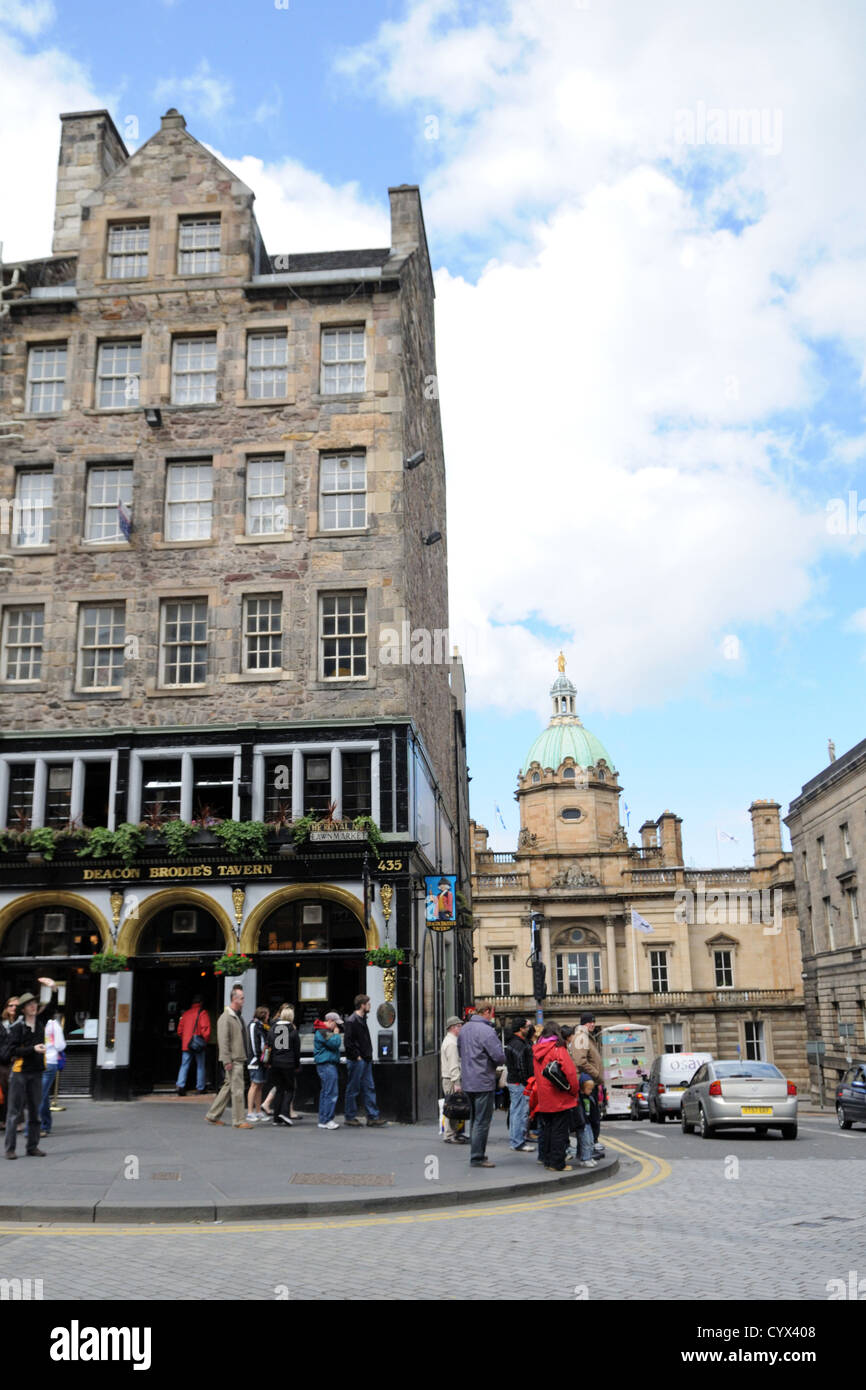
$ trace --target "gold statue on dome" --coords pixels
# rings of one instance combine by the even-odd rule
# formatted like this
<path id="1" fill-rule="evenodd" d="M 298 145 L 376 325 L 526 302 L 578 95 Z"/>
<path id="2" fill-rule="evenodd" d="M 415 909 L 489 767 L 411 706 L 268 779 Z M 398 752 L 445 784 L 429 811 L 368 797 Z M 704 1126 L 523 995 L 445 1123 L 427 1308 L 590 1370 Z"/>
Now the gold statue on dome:
<path id="1" fill-rule="evenodd" d="M 558 671 L 561 674 L 565 672 L 566 664 L 566 660 L 562 651 L 560 651 L 557 662 Z"/>

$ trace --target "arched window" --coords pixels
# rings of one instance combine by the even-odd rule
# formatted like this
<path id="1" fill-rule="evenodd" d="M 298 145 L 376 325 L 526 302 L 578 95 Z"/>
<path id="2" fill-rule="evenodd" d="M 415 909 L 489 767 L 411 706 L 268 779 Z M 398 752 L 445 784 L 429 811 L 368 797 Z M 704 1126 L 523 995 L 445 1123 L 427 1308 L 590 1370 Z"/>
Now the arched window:
<path id="1" fill-rule="evenodd" d="M 565 779 L 574 780 L 575 776 L 575 768 L 569 767 L 564 769 L 563 776 Z"/>
<path id="2" fill-rule="evenodd" d="M 222 952 L 225 948 L 224 934 L 217 920 L 208 912 L 197 906 L 181 904 L 166 908 L 156 914 L 144 927 L 136 949 L 136 956 L 172 953 L 185 953 Z"/>
<path id="3" fill-rule="evenodd" d="M 0 945 L 0 955 L 7 957 L 89 956 L 101 950 L 101 937 L 98 928 L 84 913 L 68 907 L 48 905 L 23 914 L 10 925 Z"/>
<path id="4" fill-rule="evenodd" d="M 532 774 L 531 780 L 532 784 L 536 784 L 540 783 L 541 778 L 539 773 L 536 772 Z"/>
<path id="5" fill-rule="evenodd" d="M 259 937 L 258 950 L 266 951 L 366 950 L 366 940 L 363 927 L 351 911 L 339 903 L 325 900 L 311 902 L 295 901 L 278 906 L 264 922 Z"/>

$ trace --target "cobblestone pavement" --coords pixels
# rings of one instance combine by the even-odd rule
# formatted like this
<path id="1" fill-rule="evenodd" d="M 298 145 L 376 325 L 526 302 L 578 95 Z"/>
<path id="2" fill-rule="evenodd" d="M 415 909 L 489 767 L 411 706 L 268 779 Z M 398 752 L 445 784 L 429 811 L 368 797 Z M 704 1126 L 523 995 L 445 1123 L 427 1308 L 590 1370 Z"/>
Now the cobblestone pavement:
<path id="1" fill-rule="evenodd" d="M 380 1216 L 205 1227 L 0 1229 L 0 1277 L 43 1278 L 45 1299 L 366 1299 L 659 1299 L 827 1299 L 827 1281 L 866 1276 L 866 1212 L 862 1201 L 866 1132 L 840 1133 L 831 1119 L 803 1119 L 797 1143 L 742 1134 L 705 1142 L 674 1127 L 609 1126 L 605 1137 L 620 1151 L 620 1177 L 610 1185 L 571 1196 L 527 1197 L 499 1204 Z M 478 1255 L 471 1278 L 460 1275 Z M 533 1272 L 524 1282 L 516 1272 L 524 1266 Z"/>

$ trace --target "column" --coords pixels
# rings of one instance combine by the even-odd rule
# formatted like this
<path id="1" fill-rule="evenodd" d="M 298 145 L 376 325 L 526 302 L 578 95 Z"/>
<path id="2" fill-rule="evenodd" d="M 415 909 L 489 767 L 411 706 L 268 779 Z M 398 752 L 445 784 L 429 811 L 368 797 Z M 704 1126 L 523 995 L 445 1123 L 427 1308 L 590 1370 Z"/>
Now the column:
<path id="1" fill-rule="evenodd" d="M 613 916 L 607 916 L 605 920 L 605 928 L 607 963 L 607 970 L 608 990 L 612 993 L 619 993 L 619 986 L 616 953 L 615 922 Z"/>
<path id="2" fill-rule="evenodd" d="M 47 785 L 47 765 L 44 758 L 37 758 L 35 764 L 32 811 L 31 822 L 32 828 L 38 828 L 44 825 Z"/>
<path id="3" fill-rule="evenodd" d="M 83 801 L 85 766 L 82 758 L 76 757 L 73 761 L 70 795 L 70 803 L 69 818 L 71 823 L 76 823 L 83 815 Z"/>
<path id="4" fill-rule="evenodd" d="M 305 809 L 303 803 L 303 778 L 304 772 L 303 755 L 299 749 L 295 748 L 292 753 L 292 820 L 301 818 L 304 814 Z"/>
<path id="5" fill-rule="evenodd" d="M 331 750 L 330 756 L 331 786 L 330 801 L 336 803 L 334 815 L 336 819 L 342 819 L 342 759 L 339 747 L 335 746 Z"/>
<path id="6" fill-rule="evenodd" d="M 193 777 L 194 773 L 192 753 L 184 752 L 181 761 L 182 765 L 181 796 L 180 818 L 188 822 L 192 820 L 193 804 Z"/>

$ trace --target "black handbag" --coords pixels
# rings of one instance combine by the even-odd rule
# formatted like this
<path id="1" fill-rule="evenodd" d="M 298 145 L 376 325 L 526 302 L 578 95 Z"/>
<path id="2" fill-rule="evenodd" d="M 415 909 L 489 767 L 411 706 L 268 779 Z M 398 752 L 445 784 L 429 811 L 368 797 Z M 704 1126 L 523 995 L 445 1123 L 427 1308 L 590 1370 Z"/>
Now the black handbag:
<path id="1" fill-rule="evenodd" d="M 555 1058 L 542 1070 L 542 1076 L 549 1081 L 559 1089 L 568 1093 L 571 1089 L 570 1083 L 560 1062 Z"/>
<path id="2" fill-rule="evenodd" d="M 470 1103 L 464 1092 L 455 1091 L 446 1096 L 443 1107 L 443 1114 L 450 1120 L 455 1121 L 466 1120 L 470 1117 L 471 1109 Z"/>
<path id="3" fill-rule="evenodd" d="M 202 1010 L 200 1006 L 194 1022 L 194 1031 L 189 1043 L 188 1051 L 194 1054 L 204 1051 L 206 1046 L 204 1038 L 199 1034 L 196 1031 Z"/>

